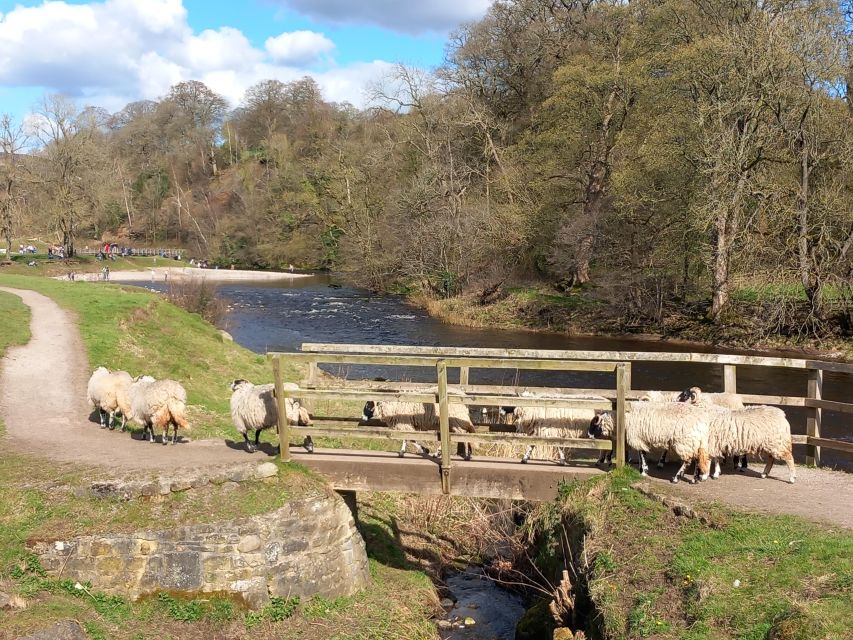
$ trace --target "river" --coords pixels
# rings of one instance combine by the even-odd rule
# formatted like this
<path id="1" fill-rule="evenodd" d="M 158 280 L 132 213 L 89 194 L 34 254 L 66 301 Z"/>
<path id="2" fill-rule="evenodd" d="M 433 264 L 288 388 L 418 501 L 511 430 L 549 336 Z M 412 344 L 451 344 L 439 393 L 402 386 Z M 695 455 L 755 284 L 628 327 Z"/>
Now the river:
<path id="1" fill-rule="evenodd" d="M 461 327 L 439 321 L 399 297 L 377 295 L 364 290 L 336 284 L 331 276 L 319 275 L 276 282 L 220 283 L 217 294 L 228 303 L 227 329 L 238 343 L 258 353 L 269 351 L 298 351 L 303 342 L 557 349 L 706 352 L 802 357 L 797 353 L 751 351 L 620 337 L 574 337 L 551 333 Z M 679 390 L 695 384 L 709 391 L 722 390 L 722 366 L 706 364 L 639 362 L 632 365 L 632 387 L 640 389 Z M 469 379 L 473 383 L 540 385 L 589 388 L 613 387 L 612 374 L 579 372 L 530 372 L 473 370 Z M 806 395 L 806 371 L 780 368 L 737 366 L 738 391 L 751 394 Z M 329 367 L 332 373 L 350 378 L 367 378 L 379 375 L 414 381 L 434 380 L 434 370 L 412 368 L 404 371 L 361 366 Z M 853 376 L 826 372 L 824 382 L 824 399 L 849 401 L 853 392 Z M 853 441 L 853 431 L 845 425 L 843 414 L 824 410 L 822 436 Z M 823 463 L 853 471 L 853 462 L 848 456 L 823 448 Z M 784 407 L 795 433 L 805 433 L 805 410 L 797 407 Z M 798 445 L 794 451 L 801 462 L 804 456 L 804 447 Z M 162 291 L 164 284 L 138 283 Z"/>

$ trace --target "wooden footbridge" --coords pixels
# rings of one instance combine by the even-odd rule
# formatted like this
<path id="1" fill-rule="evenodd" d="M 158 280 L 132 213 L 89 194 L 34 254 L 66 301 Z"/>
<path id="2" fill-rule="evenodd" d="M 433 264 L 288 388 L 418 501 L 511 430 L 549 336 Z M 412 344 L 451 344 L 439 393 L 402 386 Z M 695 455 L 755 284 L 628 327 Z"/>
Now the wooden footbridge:
<path id="1" fill-rule="evenodd" d="M 531 460 L 527 465 L 517 459 L 478 456 L 467 462 L 454 455 L 459 443 L 475 443 L 481 445 L 544 446 L 612 452 L 614 465 L 625 465 L 626 454 L 624 426 L 628 400 L 639 398 L 647 391 L 631 388 L 631 364 L 640 361 L 710 363 L 723 367 L 724 392 L 737 392 L 737 366 L 781 367 L 805 370 L 808 375 L 805 396 L 742 395 L 744 403 L 807 407 L 806 435 L 794 435 L 794 443 L 807 446 L 807 464 L 819 464 L 821 446 L 853 454 L 853 443 L 820 437 L 823 410 L 853 414 L 852 389 L 847 386 L 844 402 L 823 399 L 823 376 L 825 371 L 853 375 L 853 364 L 786 358 L 689 353 L 562 351 L 305 343 L 299 353 L 268 352 L 274 373 L 279 416 L 283 416 L 286 397 L 298 398 L 312 413 L 313 426 L 293 428 L 281 420 L 278 426 L 282 461 L 299 461 L 327 477 L 338 491 L 386 491 L 537 500 L 554 498 L 560 482 L 604 473 L 591 461 L 559 465 L 553 462 Z M 614 411 L 616 430 L 615 446 L 604 440 L 548 438 L 515 433 L 512 426 L 493 421 L 475 426 L 475 433 L 455 433 L 450 431 L 449 404 L 484 407 L 492 417 L 500 406 L 565 407 Z M 361 406 L 368 400 L 439 404 L 439 429 L 416 433 L 417 440 L 439 442 L 442 457 L 414 456 L 399 457 L 396 452 L 366 449 L 316 449 L 313 453 L 290 445 L 291 438 L 307 436 L 353 441 L 412 441 L 414 434 L 360 421 Z M 610 374 L 611 387 L 590 389 L 469 384 L 471 369 L 533 370 L 547 372 L 574 371 Z M 321 365 L 369 365 L 395 369 L 424 366 L 435 371 L 435 383 L 376 380 L 348 380 L 328 375 L 319 369 Z M 307 374 L 296 391 L 286 390 L 283 362 L 292 363 Z M 314 409 L 321 403 L 349 416 L 319 415 Z M 567 398 L 566 394 L 606 398 Z M 456 372 L 453 383 L 448 382 L 448 370 Z"/>

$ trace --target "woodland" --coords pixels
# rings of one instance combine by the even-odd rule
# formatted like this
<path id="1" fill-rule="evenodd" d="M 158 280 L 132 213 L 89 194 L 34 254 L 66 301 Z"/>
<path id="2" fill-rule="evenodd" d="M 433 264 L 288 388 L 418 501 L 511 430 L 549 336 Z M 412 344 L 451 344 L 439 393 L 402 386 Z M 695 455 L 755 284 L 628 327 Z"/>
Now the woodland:
<path id="1" fill-rule="evenodd" d="M 484 305 L 514 285 L 532 286 L 561 297 L 587 291 L 625 321 L 653 328 L 674 310 L 713 325 L 731 321 L 746 308 L 779 331 L 820 337 L 852 335 L 853 285 L 853 2 L 834 0 L 498 0 L 481 21 L 458 26 L 447 41 L 445 63 L 430 71 L 398 65 L 381 81 L 367 88 L 367 107 L 327 102 L 310 77 L 292 82 L 264 80 L 249 88 L 240 104 L 231 104 L 200 81 L 181 82 L 159 99 L 134 102 L 115 113 L 81 105 L 65 95 L 46 95 L 24 122 L 5 114 L 0 121 L 0 232 L 10 255 L 16 238 L 41 237 L 64 246 L 68 257 L 83 245 L 106 240 L 134 246 L 170 246 L 221 265 L 273 270 L 288 265 L 341 272 L 354 283 L 377 291 L 422 292 L 440 299 L 471 294 Z"/>

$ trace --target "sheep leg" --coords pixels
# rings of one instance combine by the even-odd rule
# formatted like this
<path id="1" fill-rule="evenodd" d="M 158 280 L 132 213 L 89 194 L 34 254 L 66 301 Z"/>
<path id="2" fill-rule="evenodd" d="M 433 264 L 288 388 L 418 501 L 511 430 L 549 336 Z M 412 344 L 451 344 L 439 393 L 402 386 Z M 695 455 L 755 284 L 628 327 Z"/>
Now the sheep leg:
<path id="1" fill-rule="evenodd" d="M 521 460 L 521 464 L 526 464 L 529 460 L 534 449 L 534 445 L 529 445 L 526 451 Z"/>
<path id="2" fill-rule="evenodd" d="M 711 477 L 716 480 L 721 474 L 721 461 L 718 457 L 714 457 L 711 460 L 711 464 L 712 470 Z"/>
<path id="3" fill-rule="evenodd" d="M 792 455 L 788 453 L 788 455 L 784 460 L 788 468 L 790 473 L 789 478 L 789 483 L 793 484 L 796 480 L 796 469 Z"/>
<path id="4" fill-rule="evenodd" d="M 639 458 L 641 474 L 643 476 L 648 476 L 648 466 L 646 462 L 645 455 L 645 451 L 639 450 Z"/>
<path id="5" fill-rule="evenodd" d="M 680 478 L 684 475 L 686 469 L 690 461 L 691 460 L 687 460 L 682 462 L 682 464 L 679 469 L 675 475 L 672 479 L 672 483 L 678 483 Z"/>
<path id="6" fill-rule="evenodd" d="M 566 461 L 564 449 L 561 447 L 559 448 L 558 449 L 558 457 L 559 463 L 562 467 L 566 465 Z"/>
<path id="7" fill-rule="evenodd" d="M 127 417 L 122 411 L 121 432 L 125 432 L 127 424 Z"/>
<path id="8" fill-rule="evenodd" d="M 105 413 L 107 413 L 100 408 L 98 408 L 99 421 L 100 421 L 101 428 L 106 428 L 105 419 Z"/>
<path id="9" fill-rule="evenodd" d="M 309 454 L 314 452 L 314 444 L 311 436 L 309 435 L 304 438 L 302 447 L 303 446 Z"/>
<path id="10" fill-rule="evenodd" d="M 768 455 L 768 459 L 765 468 L 761 474 L 761 478 L 766 478 L 769 474 L 774 464 L 774 458 L 772 455 Z"/>
<path id="11" fill-rule="evenodd" d="M 114 430 L 114 424 L 115 410 L 109 412 L 107 425 L 110 430 Z"/>
<path id="12" fill-rule="evenodd" d="M 250 453 L 254 452 L 258 443 L 260 432 L 259 430 L 256 430 L 255 435 L 255 446 L 253 446 L 248 437 L 247 432 L 244 432 L 243 434 L 246 450 Z"/>
<path id="13" fill-rule="evenodd" d="M 663 468 L 666 462 L 667 455 L 669 451 L 665 449 L 662 454 L 657 464 L 657 468 L 659 469 Z"/>
<path id="14" fill-rule="evenodd" d="M 748 461 L 747 456 L 748 455 L 744 454 L 740 456 L 740 465 L 739 472 L 745 473 L 748 467 Z M 734 456 L 734 462 L 736 468 L 738 464 L 738 456 Z"/>
<path id="15" fill-rule="evenodd" d="M 398 454 L 399 457 L 404 457 L 406 450 L 407 441 L 403 440 L 399 451 Z"/>

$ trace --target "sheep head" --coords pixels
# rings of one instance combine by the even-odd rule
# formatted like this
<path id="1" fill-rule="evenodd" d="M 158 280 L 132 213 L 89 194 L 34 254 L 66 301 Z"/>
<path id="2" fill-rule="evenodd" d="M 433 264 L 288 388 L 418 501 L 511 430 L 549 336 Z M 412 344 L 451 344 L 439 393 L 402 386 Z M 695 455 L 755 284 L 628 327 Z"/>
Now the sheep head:
<path id="1" fill-rule="evenodd" d="M 247 380 L 243 379 L 235 379 L 230 383 L 230 387 L 232 391 L 236 391 L 239 387 L 249 383 Z"/>
<path id="2" fill-rule="evenodd" d="M 591 419 L 588 431 L 588 437 L 595 439 L 607 439 L 611 437 L 613 430 L 613 419 L 612 414 L 607 412 L 597 414 Z"/>

